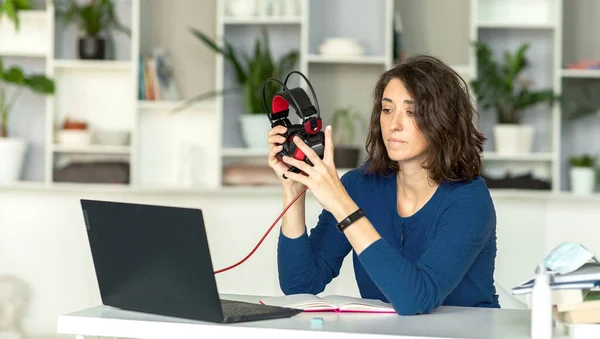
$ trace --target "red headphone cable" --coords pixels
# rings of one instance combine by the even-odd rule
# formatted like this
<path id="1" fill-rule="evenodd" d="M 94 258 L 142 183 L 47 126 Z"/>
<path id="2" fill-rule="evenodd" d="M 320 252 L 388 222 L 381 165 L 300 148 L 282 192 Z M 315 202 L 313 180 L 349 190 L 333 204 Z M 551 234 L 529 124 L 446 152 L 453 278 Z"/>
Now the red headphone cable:
<path id="1" fill-rule="evenodd" d="M 271 231 L 277 223 L 287 211 L 302 194 L 309 188 L 305 186 L 301 192 L 286 206 L 276 219 L 263 236 L 251 252 L 244 258 L 240 261 L 235 264 L 225 268 L 215 271 L 214 274 L 216 274 L 224 272 L 238 266 L 247 260 L 251 256 L 254 254 L 254 253 L 262 243 L 266 237 Z"/>

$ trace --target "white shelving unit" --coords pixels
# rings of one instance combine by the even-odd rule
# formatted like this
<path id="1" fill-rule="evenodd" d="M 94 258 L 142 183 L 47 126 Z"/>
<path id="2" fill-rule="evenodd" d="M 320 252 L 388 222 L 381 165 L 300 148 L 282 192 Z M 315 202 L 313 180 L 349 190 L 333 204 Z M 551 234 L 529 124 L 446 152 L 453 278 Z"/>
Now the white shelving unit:
<path id="1" fill-rule="evenodd" d="M 515 50 L 521 42 L 529 42 L 531 47 L 527 55 L 531 63 L 525 75 L 533 79 L 535 88 L 552 88 L 558 95 L 562 94 L 563 87 L 568 85 L 568 81 L 584 81 L 600 79 L 600 70 L 592 69 L 568 69 L 566 65 L 584 60 L 600 60 L 600 51 L 594 33 L 599 27 L 596 19 L 600 11 L 600 3 L 595 1 L 533 0 L 526 1 L 510 0 L 469 0 L 472 13 L 470 41 L 480 40 L 489 43 L 500 59 L 505 49 Z M 508 157 L 486 152 L 484 159 L 488 168 L 495 172 L 502 168 L 511 168 L 520 174 L 529 171 L 540 177 L 550 181 L 552 192 L 569 190 L 569 156 L 586 153 L 599 155 L 598 139 L 594 139 L 600 125 L 600 121 L 594 116 L 576 121 L 569 121 L 563 115 L 561 103 L 557 102 L 550 110 L 544 105 L 539 105 L 534 112 L 527 112 L 524 116 L 525 122 L 535 126 L 537 135 L 534 145 L 534 153 L 530 155 L 517 155 Z M 492 124 L 488 121 L 483 124 L 486 134 L 490 137 Z M 476 72 L 475 51 L 471 51 L 471 65 Z"/>
<path id="2" fill-rule="evenodd" d="M 560 93 L 560 58 L 556 56 L 562 49 L 561 22 L 562 14 L 562 0 L 537 0 L 525 1 L 508 0 L 504 1 L 494 0 L 470 0 L 471 18 L 469 41 L 480 41 L 489 45 L 498 60 L 506 50 L 514 51 L 523 43 L 527 42 L 531 45 L 526 57 L 532 62 L 524 74 L 533 80 L 535 88 L 552 88 L 556 93 Z M 531 124 L 535 127 L 534 150 L 532 154 L 503 155 L 492 152 L 493 142 L 494 112 L 480 112 L 480 127 L 488 139 L 484 156 L 484 173 L 495 176 L 532 174 L 534 178 L 548 182 L 552 190 L 558 190 L 560 186 L 560 128 L 561 124 L 560 106 L 557 102 L 551 110 L 547 106 L 537 107 L 523 115 L 524 123 Z M 470 60 L 473 76 L 477 77 L 477 62 L 474 47 L 470 52 Z"/>
<path id="3" fill-rule="evenodd" d="M 115 60 L 80 60 L 76 54 L 77 31 L 74 26 L 65 27 L 55 20 L 54 9 L 50 0 L 44 8 L 20 12 L 21 30 L 15 34 L 11 21 L 3 20 L 0 26 L 0 55 L 12 62 L 23 64 L 27 72 L 42 70 L 55 81 L 56 95 L 46 97 L 29 94 L 24 95 L 15 107 L 12 129 L 13 135 L 27 138 L 29 150 L 21 185 L 41 185 L 52 187 L 68 185 L 81 187 L 86 190 L 92 187 L 117 187 L 113 184 L 55 182 L 56 168 L 75 161 L 95 162 L 118 161 L 127 164 L 129 171 L 129 181 L 116 185 L 133 189 L 189 189 L 189 182 L 183 187 L 177 176 L 183 145 L 205 158 L 197 167 L 200 174 L 195 177 L 196 188 L 218 188 L 217 170 L 214 166 L 220 158 L 220 149 L 214 131 L 217 124 L 214 101 L 208 100 L 193 106 L 184 113 L 174 116 L 170 112 L 184 101 L 138 101 L 138 62 L 140 54 L 154 49 L 148 20 L 141 21 L 142 12 L 151 13 L 156 2 L 149 0 L 114 0 L 115 7 L 122 23 L 131 29 L 131 37 L 115 32 Z M 87 123 L 92 136 L 92 144 L 59 144 L 56 135 L 66 117 Z M 94 141 L 94 133 L 101 131 L 123 131 L 129 133 L 129 142 L 125 144 L 101 144 Z M 206 149 L 197 149 L 198 144 L 204 143 L 213 139 L 213 144 L 208 143 Z"/>
<path id="4" fill-rule="evenodd" d="M 346 106 L 354 107 L 368 116 L 371 110 L 369 96 L 377 78 L 381 73 L 392 65 L 393 31 L 392 21 L 394 14 L 393 0 L 377 0 L 368 6 L 357 0 L 350 1 L 346 0 L 299 0 L 296 13 L 276 13 L 271 17 L 265 17 L 270 14 L 260 8 L 257 15 L 252 17 L 229 17 L 228 0 L 218 0 L 217 5 L 217 20 L 216 35 L 231 43 L 238 48 L 249 52 L 255 41 L 260 35 L 260 28 L 266 28 L 273 53 L 278 56 L 293 50 L 299 51 L 299 59 L 295 69 L 306 75 L 314 87 L 319 103 L 324 124 L 330 124 L 333 110 Z M 265 148 L 255 149 L 246 147 L 239 125 L 240 115 L 244 112 L 242 96 L 229 96 L 225 99 L 221 96 L 217 105 L 222 125 L 222 153 L 221 165 L 224 169 L 231 164 L 260 162 L 266 164 L 265 158 L 268 154 L 265 135 Z M 328 56 L 319 53 L 319 46 L 329 37 L 341 37 L 354 38 L 362 44 L 366 54 L 359 56 Z M 216 89 L 228 88 L 236 85 L 232 76 L 231 66 L 221 55 L 217 55 Z M 292 86 L 302 85 L 308 91 L 302 78 L 295 75 L 290 80 Z M 360 17 L 362 24 L 357 26 L 351 18 Z M 293 121 L 297 121 L 297 117 L 292 112 L 289 118 Z M 268 126 L 268 119 L 265 114 L 264 123 Z M 256 1 L 257 7 L 266 2 Z"/>
<path id="5" fill-rule="evenodd" d="M 141 101 L 137 100 L 139 57 L 157 47 L 152 20 L 164 5 L 163 0 L 115 0 L 121 20 L 132 29 L 131 37 L 118 36 L 116 60 L 87 61 L 76 58 L 76 31 L 72 26 L 65 29 L 55 21 L 52 5 L 21 13 L 22 32 L 17 36 L 7 28 L 6 21 L 0 22 L 0 55 L 10 62 L 25 64 L 27 71 L 40 70 L 56 80 L 57 95 L 46 97 L 26 93 L 15 107 L 12 130 L 14 134 L 28 138 L 30 147 L 23 176 L 25 184 L 54 186 L 53 174 L 56 167 L 72 157 L 113 158 L 128 161 L 131 181 L 123 188 L 156 190 L 222 189 L 223 171 L 228 165 L 243 162 L 265 164 L 266 148 L 251 149 L 245 146 L 239 126 L 244 103 L 239 95 L 228 95 L 201 102 L 179 114 L 169 113 L 183 101 Z M 367 8 L 360 0 L 298 0 L 300 10 L 291 16 L 283 13 L 268 17 L 265 12 L 253 17 L 232 17 L 227 14 L 227 0 L 217 0 L 214 37 L 223 37 L 242 50 L 250 51 L 263 26 L 269 34 L 271 46 L 276 56 L 295 48 L 301 53 L 295 69 L 304 73 L 315 87 L 325 124 L 331 123 L 331 111 L 339 107 L 353 107 L 368 116 L 371 109 L 370 95 L 377 77 L 393 64 L 393 19 L 396 8 L 402 9 L 407 53 L 430 53 L 444 58 L 467 81 L 477 76 L 476 61 L 470 42 L 477 40 L 488 42 L 499 55 L 506 49 L 514 50 L 522 41 L 532 42 L 529 58 L 534 62 L 527 73 L 539 87 L 553 87 L 558 94 L 567 81 L 600 80 L 600 70 L 567 70 L 566 65 L 582 59 L 600 58 L 597 41 L 582 42 L 579 36 L 592 36 L 600 9 L 600 4 L 593 0 L 583 0 L 567 5 L 564 0 L 458 0 L 450 4 L 429 0 L 375 0 Z M 535 153 L 524 155 L 505 156 L 493 152 L 492 115 L 482 111 L 481 127 L 489 140 L 484 155 L 484 167 L 497 174 L 507 166 L 521 172 L 532 171 L 551 182 L 553 191 L 565 190 L 568 186 L 567 157 L 573 153 L 600 152 L 597 119 L 578 123 L 564 122 L 558 103 L 551 111 L 540 109 L 527 114 L 526 121 L 536 126 Z M 86 120 L 92 129 L 130 131 L 130 144 L 121 146 L 93 145 L 78 147 L 57 144 L 54 137 L 57 127 L 67 116 Z M 366 55 L 359 57 L 332 57 L 319 55 L 319 46 L 327 37 L 352 37 L 364 44 Z M 220 54 L 215 54 L 215 90 L 234 86 L 231 67 Z M 195 183 L 192 187 L 179 179 L 183 156 L 187 151 L 195 156 Z M 291 85 L 303 84 L 303 80 L 297 76 Z M 436 11 L 442 13 L 434 18 L 428 17 Z M 423 8 L 431 8 L 424 19 Z M 363 141 L 366 133 L 357 138 Z"/>

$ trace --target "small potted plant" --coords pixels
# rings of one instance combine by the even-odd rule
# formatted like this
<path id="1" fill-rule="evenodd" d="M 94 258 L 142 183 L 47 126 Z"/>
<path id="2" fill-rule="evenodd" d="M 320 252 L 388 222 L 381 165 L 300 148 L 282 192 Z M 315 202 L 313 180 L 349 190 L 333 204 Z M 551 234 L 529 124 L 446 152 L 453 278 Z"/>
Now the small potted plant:
<path id="1" fill-rule="evenodd" d="M 337 168 L 347 168 L 352 169 L 359 165 L 360 152 L 360 148 L 354 144 L 355 140 L 355 134 L 357 130 L 356 122 L 361 126 L 365 126 L 365 122 L 359 112 L 349 108 L 339 108 L 334 111 L 332 118 L 332 129 L 335 148 L 334 155 L 334 162 Z"/>
<path id="2" fill-rule="evenodd" d="M 249 55 L 243 51 L 235 48 L 229 42 L 224 42 L 224 46 L 219 46 L 216 41 L 197 29 L 192 28 L 190 32 L 212 50 L 223 55 L 226 60 L 234 67 L 236 80 L 244 97 L 244 111 L 241 116 L 241 124 L 243 137 L 247 146 L 253 148 L 266 148 L 265 138 L 270 128 L 270 124 L 263 107 L 263 95 L 262 90 L 264 82 L 267 78 L 272 77 L 283 81 L 282 77 L 296 65 L 299 57 L 299 51 L 292 50 L 284 54 L 277 60 L 274 56 L 269 45 L 269 38 L 266 30 L 262 28 L 262 39 L 256 39 L 252 53 Z M 269 82 L 266 87 L 265 96 L 270 99 L 281 87 L 275 82 Z M 196 100 L 190 100 L 187 105 Z M 198 98 L 205 98 L 201 94 Z M 223 91 L 228 93 L 230 90 Z"/>
<path id="3" fill-rule="evenodd" d="M 596 183 L 596 174 L 595 157 L 587 154 L 585 154 L 578 156 L 573 156 L 569 157 L 570 169 L 571 191 L 576 194 L 589 194 L 594 191 Z"/>
<path id="4" fill-rule="evenodd" d="M 15 66 L 5 69 L 3 65 L 2 59 L 0 59 L 0 183 L 6 184 L 14 182 L 19 179 L 26 149 L 26 141 L 22 138 L 14 137 L 10 137 L 8 127 L 11 110 L 23 89 L 26 88 L 40 94 L 54 94 L 54 82 L 42 74 L 36 74 L 26 75 L 20 67 Z M 8 85 L 15 87 L 9 97 L 7 90 Z"/>
<path id="5" fill-rule="evenodd" d="M 114 59 L 114 47 L 113 30 L 121 32 L 129 36 L 131 33 L 130 29 L 121 24 L 114 8 L 114 3 L 110 0 L 88 0 L 85 4 L 80 4 L 75 0 L 54 0 L 55 4 L 55 15 L 67 25 L 75 21 L 80 31 L 80 36 L 78 42 L 78 53 L 80 59 L 106 59 L 108 54 L 108 59 Z"/>
<path id="6" fill-rule="evenodd" d="M 475 42 L 478 69 L 477 78 L 470 83 L 480 106 L 484 109 L 494 109 L 497 117 L 494 133 L 496 152 L 506 154 L 530 153 L 532 149 L 534 133 L 534 126 L 521 124 L 521 113 L 526 109 L 544 102 L 551 106 L 556 97 L 551 89 L 533 90 L 531 81 L 521 77 L 521 72 L 527 67 L 529 63 L 525 55 L 529 47 L 527 43 L 520 46 L 514 54 L 507 51 L 504 55 L 504 61 L 501 65 L 495 61 L 491 50 L 485 43 Z"/>

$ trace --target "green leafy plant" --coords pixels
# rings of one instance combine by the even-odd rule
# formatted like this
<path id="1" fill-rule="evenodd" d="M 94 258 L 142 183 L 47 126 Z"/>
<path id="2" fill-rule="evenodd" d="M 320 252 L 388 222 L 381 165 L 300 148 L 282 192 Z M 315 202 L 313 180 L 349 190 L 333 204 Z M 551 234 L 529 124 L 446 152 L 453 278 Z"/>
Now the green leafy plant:
<path id="1" fill-rule="evenodd" d="M 197 29 L 191 28 L 191 33 L 216 53 L 222 54 L 225 59 L 230 62 L 234 69 L 236 80 L 239 86 L 236 90 L 241 90 L 243 94 L 246 113 L 253 114 L 264 114 L 263 99 L 262 91 L 264 82 L 267 78 L 272 77 L 279 79 L 294 67 L 299 57 L 299 51 L 293 50 L 287 53 L 276 60 L 270 49 L 268 35 L 264 27 L 262 30 L 262 39 L 256 39 L 252 54 L 250 55 L 240 49 L 236 49 L 229 43 L 225 41 L 222 47 L 216 41 Z M 268 99 L 279 90 L 280 86 L 275 82 L 269 82 L 266 87 L 265 92 Z M 204 99 L 206 95 L 201 95 L 185 102 L 183 108 L 187 107 L 192 102 Z M 218 94 L 232 91 L 232 89 L 210 93 L 213 94 Z"/>
<path id="2" fill-rule="evenodd" d="M 14 24 L 17 31 L 20 29 L 20 22 L 18 14 L 20 10 L 27 10 L 33 8 L 29 0 L 0 0 L 0 21 L 3 15 L 7 16 L 9 20 L 13 21 Z"/>
<path id="3" fill-rule="evenodd" d="M 132 33 L 129 28 L 121 24 L 115 11 L 113 2 L 110 0 L 90 0 L 84 4 L 78 4 L 77 0 L 55 0 L 55 10 L 57 17 L 63 20 L 66 25 L 75 21 L 78 27 L 89 36 L 97 37 L 102 31 L 109 31 L 113 29 L 129 35 Z"/>
<path id="4" fill-rule="evenodd" d="M 43 94 L 53 94 L 55 90 L 54 81 L 41 74 L 36 74 L 26 75 L 20 67 L 14 66 L 10 68 L 4 69 L 2 60 L 0 58 L 0 137 L 7 137 L 8 133 L 7 129 L 10 113 L 13 106 L 23 89 L 28 88 L 36 93 Z M 16 89 L 9 98 L 7 95 L 7 85 L 11 85 L 16 87 Z"/>
<path id="5" fill-rule="evenodd" d="M 568 79 L 564 79 L 561 96 L 561 115 L 567 120 L 574 120 L 586 117 L 592 115 L 600 114 L 600 97 L 598 94 L 600 91 L 600 84 L 595 78 L 572 78 Z"/>
<path id="6" fill-rule="evenodd" d="M 114 58 L 114 53 L 115 47 L 113 31 L 121 32 L 129 36 L 131 35 L 131 30 L 120 22 L 115 10 L 113 0 L 88 0 L 85 4 L 80 4 L 75 0 L 54 0 L 56 17 L 63 21 L 64 26 L 75 23 L 82 33 L 90 37 L 99 38 L 102 33 L 106 34 L 109 47 L 110 58 Z"/>
<path id="7" fill-rule="evenodd" d="M 588 167 L 592 168 L 596 166 L 595 165 L 596 158 L 588 154 L 582 154 L 584 155 L 576 156 L 572 156 L 569 158 L 569 162 L 571 166 L 576 167 Z"/>
<path id="8" fill-rule="evenodd" d="M 334 111 L 332 118 L 332 123 L 334 138 L 334 143 L 337 145 L 349 145 L 354 141 L 357 124 L 361 126 L 365 126 L 365 121 L 360 113 L 350 108 L 339 108 Z"/>
<path id="9" fill-rule="evenodd" d="M 470 82 L 479 103 L 483 109 L 495 109 L 497 116 L 497 122 L 503 124 L 518 124 L 520 120 L 520 112 L 539 103 L 546 102 L 551 105 L 557 98 L 551 89 L 532 90 L 530 81 L 525 80 L 520 77 L 520 73 L 528 66 L 529 62 L 525 55 L 530 46 L 526 43 L 521 45 L 513 55 L 508 50 L 504 54 L 503 64 L 497 63 L 490 48 L 485 43 L 475 42 L 478 70 L 478 78 Z"/>

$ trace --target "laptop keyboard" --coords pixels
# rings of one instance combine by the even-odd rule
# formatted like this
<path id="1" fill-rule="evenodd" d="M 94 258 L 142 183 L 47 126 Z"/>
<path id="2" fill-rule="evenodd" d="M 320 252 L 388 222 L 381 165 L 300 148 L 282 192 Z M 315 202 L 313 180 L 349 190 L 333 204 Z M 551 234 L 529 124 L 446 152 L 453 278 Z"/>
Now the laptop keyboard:
<path id="1" fill-rule="evenodd" d="M 225 300 L 221 299 L 222 308 L 224 315 L 232 317 L 243 317 L 253 315 L 267 314 L 271 314 L 277 311 L 281 311 L 281 308 L 277 307 L 259 304 L 256 304 L 245 302 L 229 300 Z"/>

